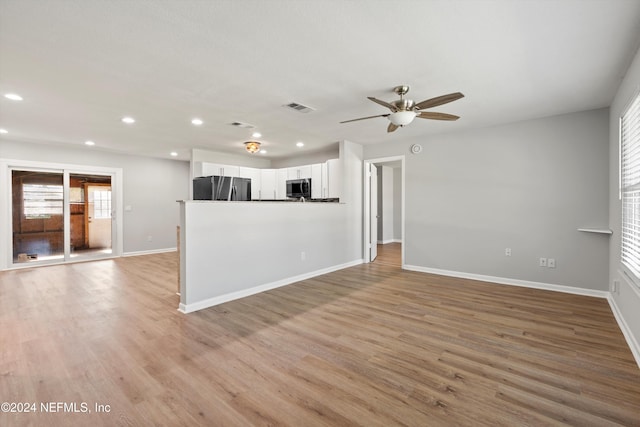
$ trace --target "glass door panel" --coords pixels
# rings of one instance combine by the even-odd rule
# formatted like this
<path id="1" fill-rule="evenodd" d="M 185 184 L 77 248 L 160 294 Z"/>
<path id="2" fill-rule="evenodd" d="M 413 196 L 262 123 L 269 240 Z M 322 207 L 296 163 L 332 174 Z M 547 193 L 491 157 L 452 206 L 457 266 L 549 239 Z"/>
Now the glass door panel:
<path id="1" fill-rule="evenodd" d="M 110 175 L 70 174 L 70 198 L 70 255 L 71 259 L 82 258 L 93 258 L 103 256 L 108 256 L 112 254 L 112 236 L 113 232 L 112 221 L 112 207 L 111 198 L 112 192 Z"/>
<path id="2" fill-rule="evenodd" d="M 64 195 L 63 172 L 52 172 L 17 170 L 12 170 L 12 218 L 13 264 L 34 263 L 41 261 L 58 260 L 64 259 L 65 250 L 64 239 Z"/>

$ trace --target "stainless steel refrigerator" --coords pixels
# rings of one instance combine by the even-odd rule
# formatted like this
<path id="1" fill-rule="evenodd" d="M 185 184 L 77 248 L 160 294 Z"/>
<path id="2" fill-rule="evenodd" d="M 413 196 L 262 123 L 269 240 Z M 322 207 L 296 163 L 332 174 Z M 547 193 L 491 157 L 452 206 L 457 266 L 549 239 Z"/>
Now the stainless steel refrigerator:
<path id="1" fill-rule="evenodd" d="M 214 200 L 237 201 L 246 201 L 251 200 L 251 178 L 245 178 L 218 176 L 210 176 L 206 177 L 198 177 L 193 180 L 193 200 Z"/>

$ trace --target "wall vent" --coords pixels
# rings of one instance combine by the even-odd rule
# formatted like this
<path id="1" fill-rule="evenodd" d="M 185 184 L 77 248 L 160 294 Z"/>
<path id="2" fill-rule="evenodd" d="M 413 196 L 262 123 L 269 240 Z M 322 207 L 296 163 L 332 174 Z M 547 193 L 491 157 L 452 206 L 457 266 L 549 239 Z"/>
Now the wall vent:
<path id="1" fill-rule="evenodd" d="M 312 108 L 298 103 L 293 102 L 285 105 L 283 106 L 285 107 L 299 112 L 306 113 L 313 111 L 316 111 Z"/>
<path id="2" fill-rule="evenodd" d="M 239 122 L 233 122 L 229 124 L 236 127 L 245 128 L 255 128 L 255 126 L 247 123 Z"/>

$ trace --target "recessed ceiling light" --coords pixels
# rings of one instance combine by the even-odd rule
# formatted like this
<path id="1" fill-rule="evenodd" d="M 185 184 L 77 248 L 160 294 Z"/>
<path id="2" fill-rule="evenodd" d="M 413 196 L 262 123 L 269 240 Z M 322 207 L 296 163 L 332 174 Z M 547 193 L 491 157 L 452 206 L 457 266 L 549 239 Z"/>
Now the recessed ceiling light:
<path id="1" fill-rule="evenodd" d="M 252 137 L 256 138 L 260 138 L 262 135 L 262 134 L 258 132 L 254 132 L 252 135 Z"/>
<path id="2" fill-rule="evenodd" d="M 12 93 L 8 93 L 4 95 L 5 97 L 5 98 L 16 101 L 22 101 L 23 99 L 20 95 Z"/>
<path id="3" fill-rule="evenodd" d="M 8 132 L 7 130 L 2 128 L 1 130 L 0 128 L 0 134 L 7 134 Z"/>
<path id="4" fill-rule="evenodd" d="M 128 117 L 124 117 L 121 119 L 123 123 L 131 124 L 135 123 L 135 119 L 127 116 Z"/>
<path id="5" fill-rule="evenodd" d="M 203 120 L 199 118 L 195 118 L 191 120 L 191 123 L 194 125 L 199 126 L 203 124 Z"/>
<path id="6" fill-rule="evenodd" d="M 173 157 L 179 156 L 178 155 L 178 153 L 174 151 L 169 154 Z"/>
<path id="7" fill-rule="evenodd" d="M 304 143 L 302 142 L 297 142 L 296 145 L 298 147 L 303 147 L 304 145 Z"/>
<path id="8" fill-rule="evenodd" d="M 263 149 L 259 152 L 262 154 L 266 154 L 267 152 L 267 150 Z"/>
<path id="9" fill-rule="evenodd" d="M 94 146 L 95 144 L 95 142 L 88 140 L 86 142 L 85 140 L 85 145 L 90 146 Z"/>

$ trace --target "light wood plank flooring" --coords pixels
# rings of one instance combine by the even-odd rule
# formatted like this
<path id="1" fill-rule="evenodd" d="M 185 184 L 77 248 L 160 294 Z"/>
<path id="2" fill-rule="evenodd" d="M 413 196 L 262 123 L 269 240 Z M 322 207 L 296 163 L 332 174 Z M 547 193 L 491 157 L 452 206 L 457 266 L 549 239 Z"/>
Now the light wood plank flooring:
<path id="1" fill-rule="evenodd" d="M 0 402 L 50 402 L 85 403 L 92 413 L 0 413 L 1 426 L 149 426 L 252 426 L 280 425 L 291 426 L 556 426 L 640 426 L 640 372 L 605 300 L 403 271 L 393 262 L 379 262 L 350 268 L 187 315 L 178 313 L 175 291 L 177 256 L 173 253 L 0 272 Z M 109 413 L 95 413 L 95 404 L 109 405 Z"/>

